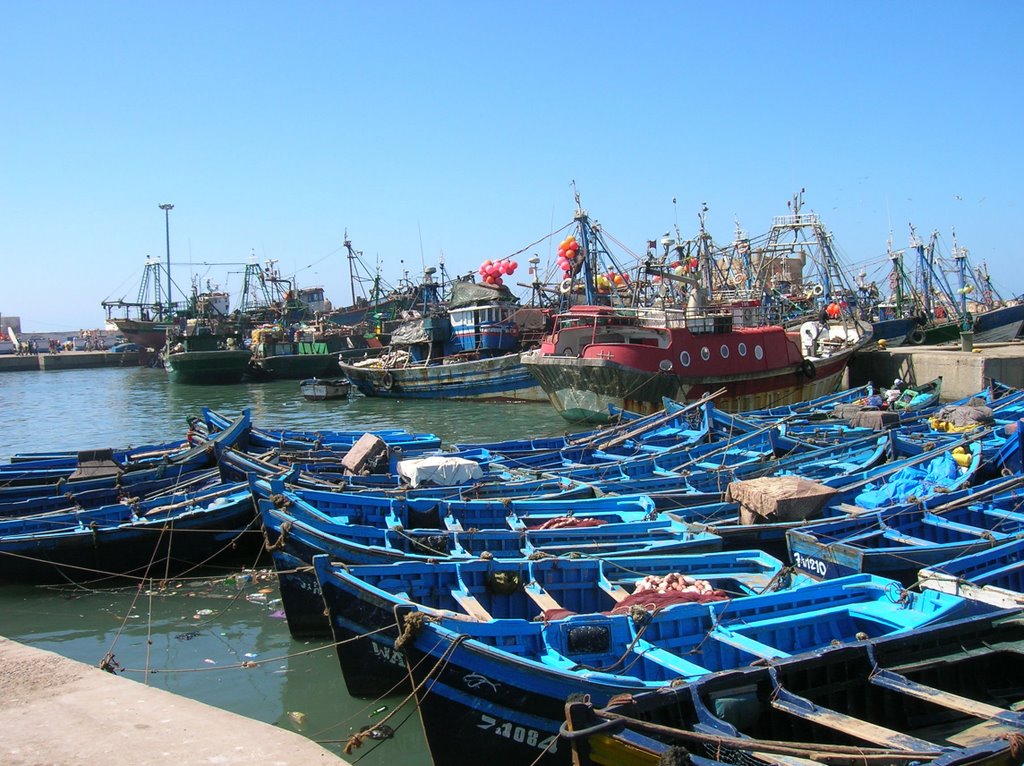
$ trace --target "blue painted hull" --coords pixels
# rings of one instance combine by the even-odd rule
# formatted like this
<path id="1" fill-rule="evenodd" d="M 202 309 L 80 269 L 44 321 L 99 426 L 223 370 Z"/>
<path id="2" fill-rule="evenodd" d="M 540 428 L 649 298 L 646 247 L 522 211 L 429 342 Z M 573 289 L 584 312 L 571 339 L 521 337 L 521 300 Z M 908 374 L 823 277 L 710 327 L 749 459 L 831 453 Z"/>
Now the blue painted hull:
<path id="1" fill-rule="evenodd" d="M 960 556 L 985 550 L 1024 534 L 1024 514 L 1011 510 L 1020 503 L 1014 496 L 1000 500 L 984 501 L 985 490 L 983 486 L 972 491 L 979 501 L 969 505 L 971 496 L 939 507 L 933 512 L 926 509 L 904 508 L 894 511 L 865 514 L 787 531 L 787 541 L 791 559 L 797 568 L 810 575 L 823 578 L 838 577 L 857 572 L 868 572 L 900 579 L 909 584 L 916 583 L 919 569 L 936 566 L 941 570 L 943 563 Z M 1001 479 L 995 486 L 1005 487 L 1007 482 Z"/>
<path id="2" fill-rule="evenodd" d="M 33 463 L 11 465 L 11 473 L 0 488 L 0 507 L 10 508 L 10 504 L 41 498 L 45 507 L 39 511 L 51 509 L 55 495 L 85 495 L 98 491 L 120 490 L 133 497 L 139 497 L 146 488 L 167 480 L 182 481 L 193 477 L 195 471 L 212 467 L 216 462 L 218 451 L 231 447 L 243 448 L 247 445 L 251 424 L 248 411 L 244 411 L 239 417 L 225 422 L 224 428 L 210 439 L 199 442 L 194 446 L 156 460 L 125 464 L 123 473 L 93 477 L 74 478 L 74 470 L 65 466 L 39 483 L 24 483 L 14 479 L 14 475 Z M 32 471 L 28 470 L 25 475 L 31 475 Z"/>
<path id="3" fill-rule="evenodd" d="M 144 501 L 136 506 L 119 504 L 89 511 L 28 519 L 0 522 L 0 582 L 51 583 L 74 581 L 107 580 L 114 577 L 163 577 L 208 563 L 218 554 L 244 555 L 247 561 L 252 562 L 252 553 L 260 543 L 252 499 L 245 484 L 231 484 L 207 492 L 171 496 L 160 500 Z"/>
<path id="4" fill-rule="evenodd" d="M 1024 304 L 1003 307 L 975 315 L 973 325 L 975 342 L 1008 342 L 1018 337 L 1024 324 Z"/>
<path id="5" fill-rule="evenodd" d="M 249 445 L 255 449 L 324 450 L 343 455 L 366 431 L 300 431 L 259 428 L 253 427 L 249 435 Z M 403 429 L 380 429 L 373 432 L 390 447 L 400 446 L 406 454 L 438 449 L 441 443 L 439 437 L 433 434 L 408 432 Z M 203 418 L 211 432 L 220 432 L 229 422 L 231 418 L 203 407 Z"/>
<path id="6" fill-rule="evenodd" d="M 708 766 L 700 754 L 728 763 L 761 763 L 868 762 L 893 766 L 915 757 L 934 766 L 1012 766 L 1021 762 L 1016 744 L 1024 719 L 1018 708 L 1021 688 L 1016 683 L 1007 695 L 1006 678 L 1024 663 L 1024 632 L 1019 621 L 983 617 L 775 662 L 768 668 L 751 668 L 707 677 L 684 687 L 622 698 L 603 711 L 586 701 L 567 704 L 565 720 L 577 766 L 624 764 L 647 766 L 679 762 L 681 755 L 695 766 Z"/>
<path id="7" fill-rule="evenodd" d="M 340 513 L 342 506 L 336 506 L 330 515 L 303 502 L 297 493 L 268 492 L 262 484 L 252 484 L 279 576 L 281 592 L 290 629 L 296 636 L 325 636 L 329 631 L 316 583 L 308 567 L 314 555 L 323 553 L 348 564 L 380 564 L 451 559 L 470 559 L 486 555 L 499 558 L 521 558 L 542 552 L 550 556 L 577 555 L 595 557 L 712 552 L 720 550 L 720 541 L 711 534 L 688 534 L 685 525 L 668 518 L 643 520 L 644 512 L 613 516 L 611 522 L 603 525 L 546 529 L 526 528 L 519 519 L 493 513 L 506 502 L 478 504 L 474 523 L 455 521 L 459 512 L 445 525 L 438 511 L 421 510 L 414 518 L 406 514 L 401 525 L 384 523 L 389 513 L 396 521 L 401 512 L 394 499 L 376 499 L 376 511 L 349 506 L 350 513 Z M 567 501 L 555 507 L 575 507 L 579 518 L 598 516 L 586 512 L 586 501 Z M 290 505 L 279 509 L 270 498 L 272 494 L 289 499 Z M 449 508 L 471 507 L 464 503 Z M 360 523 L 349 522 L 358 515 Z M 483 524 L 491 514 L 490 525 Z"/>
<path id="8" fill-rule="evenodd" d="M 538 383 L 521 363 L 519 353 L 504 356 L 450 364 L 441 364 L 402 368 L 363 367 L 341 364 L 340 369 L 365 396 L 394 398 L 465 399 L 511 401 L 547 401 L 547 397 Z"/>
<path id="9" fill-rule="evenodd" d="M 432 614 L 461 615 L 466 621 L 484 613 L 498 620 L 533 620 L 550 601 L 574 613 L 611 611 L 643 577 L 673 572 L 703 580 L 739 599 L 792 582 L 781 574 L 781 562 L 756 551 L 729 554 L 667 555 L 593 559 L 531 559 L 475 560 L 342 568 L 331 564 L 329 556 L 319 556 L 313 561 L 329 615 L 346 686 L 353 696 L 378 696 L 392 692 L 407 679 L 402 655 L 393 648 L 398 635 L 394 614 L 396 606 L 413 601 Z"/>
<path id="10" fill-rule="evenodd" d="M 1006 542 L 985 550 L 971 552 L 933 567 L 922 569 L 918 576 L 921 587 L 954 594 L 992 604 L 1004 608 L 1019 608 L 1024 606 L 1024 538 Z"/>
<path id="11" fill-rule="evenodd" d="M 492 764 L 568 764 L 565 742 L 556 741 L 567 700 L 587 695 L 595 706 L 606 705 L 613 696 L 669 687 L 674 682 L 699 679 L 712 673 L 868 638 L 914 631 L 922 626 L 965 617 L 975 610 L 966 599 L 943 604 L 913 595 L 909 612 L 889 597 L 893 582 L 863 575 L 730 602 L 679 605 L 653 614 L 642 628 L 601 615 L 580 615 L 546 625 L 498 621 L 480 623 L 449 620 L 428 621 L 402 646 L 415 689 L 426 737 L 434 763 L 459 763 L 459 751 Z M 835 589 L 818 590 L 829 583 Z"/>
<path id="12" fill-rule="evenodd" d="M 899 346 L 906 342 L 916 326 L 915 318 L 900 318 L 878 321 L 873 323 L 872 342 L 883 340 L 892 346 Z"/>

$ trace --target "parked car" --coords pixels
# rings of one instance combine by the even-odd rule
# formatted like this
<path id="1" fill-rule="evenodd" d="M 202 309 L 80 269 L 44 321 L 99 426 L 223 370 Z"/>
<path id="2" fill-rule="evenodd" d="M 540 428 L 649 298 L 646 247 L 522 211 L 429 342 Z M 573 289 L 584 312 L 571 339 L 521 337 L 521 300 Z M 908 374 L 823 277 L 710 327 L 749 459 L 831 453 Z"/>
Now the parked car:
<path id="1" fill-rule="evenodd" d="M 111 352 L 117 353 L 132 352 L 138 352 L 144 349 L 139 344 L 133 343 L 121 343 L 113 346 L 108 350 Z"/>

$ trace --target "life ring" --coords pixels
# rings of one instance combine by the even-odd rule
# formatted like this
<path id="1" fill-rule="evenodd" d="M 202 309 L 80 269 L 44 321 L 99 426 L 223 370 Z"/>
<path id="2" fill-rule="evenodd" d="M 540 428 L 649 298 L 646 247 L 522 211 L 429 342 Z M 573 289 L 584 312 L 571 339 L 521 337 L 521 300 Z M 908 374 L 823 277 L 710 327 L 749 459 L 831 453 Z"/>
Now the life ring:
<path id="1" fill-rule="evenodd" d="M 920 345 L 924 343 L 926 338 L 924 331 L 920 329 L 914 329 L 910 334 L 908 338 L 909 342 L 914 345 Z"/>
<path id="2" fill-rule="evenodd" d="M 572 279 L 573 278 L 569 277 L 564 278 L 559 287 L 559 292 L 564 295 L 569 293 L 572 288 Z"/>
<path id="3" fill-rule="evenodd" d="M 810 380 L 813 380 L 816 376 L 816 366 L 809 360 L 806 359 L 801 362 L 799 369 L 804 376 Z"/>
<path id="4" fill-rule="evenodd" d="M 821 296 L 824 292 L 824 287 L 820 284 L 816 284 L 812 287 L 811 292 L 816 296 Z"/>
<path id="5" fill-rule="evenodd" d="M 390 371 L 385 371 L 381 379 L 380 385 L 383 391 L 390 391 L 392 387 L 394 382 L 393 376 Z"/>

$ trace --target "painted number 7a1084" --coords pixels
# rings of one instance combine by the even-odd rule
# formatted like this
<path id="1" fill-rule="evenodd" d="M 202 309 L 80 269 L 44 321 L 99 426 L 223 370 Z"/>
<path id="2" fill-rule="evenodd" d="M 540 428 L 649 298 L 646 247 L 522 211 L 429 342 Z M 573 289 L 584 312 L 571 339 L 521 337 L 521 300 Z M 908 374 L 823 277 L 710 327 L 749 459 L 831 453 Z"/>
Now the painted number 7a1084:
<path id="1" fill-rule="evenodd" d="M 511 740 L 517 743 L 523 744 L 553 753 L 557 750 L 557 735 L 544 736 L 544 733 L 531 728 L 515 725 L 510 722 L 502 722 L 488 715 L 481 715 L 481 720 L 477 727 L 485 731 L 492 731 L 497 735 Z"/>
<path id="2" fill-rule="evenodd" d="M 816 558 L 805 555 L 798 552 L 793 552 L 793 560 L 797 567 L 813 575 L 817 575 L 821 577 L 826 577 L 827 567 L 826 563 Z"/>

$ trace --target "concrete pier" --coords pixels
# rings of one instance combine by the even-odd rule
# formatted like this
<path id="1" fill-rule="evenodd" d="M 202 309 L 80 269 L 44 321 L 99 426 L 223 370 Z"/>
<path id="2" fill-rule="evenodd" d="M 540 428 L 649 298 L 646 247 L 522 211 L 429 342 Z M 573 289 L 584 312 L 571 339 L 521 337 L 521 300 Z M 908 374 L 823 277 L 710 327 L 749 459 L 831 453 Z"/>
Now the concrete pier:
<path id="1" fill-rule="evenodd" d="M 943 375 L 942 399 L 949 401 L 962 398 L 982 390 L 991 379 L 1016 387 L 1024 387 L 1024 345 L 1020 342 L 975 344 L 970 351 L 962 350 L 961 345 L 925 346 L 904 346 L 856 353 L 849 364 L 849 386 L 854 387 L 872 381 L 880 386 L 889 386 L 895 378 L 923 383 Z"/>
<path id="2" fill-rule="evenodd" d="M 39 649 L 28 647 L 0 637 L 0 760 L 5 766 L 39 766 L 43 764 L 87 766 L 186 766 L 190 764 L 217 764 L 221 766 L 315 766 L 346 766 L 346 762 L 303 736 L 166 692 Z"/>
<path id="3" fill-rule="evenodd" d="M 109 367 L 133 367 L 149 363 L 156 355 L 149 352 L 128 352 L 116 353 L 100 351 L 63 351 L 56 354 L 45 353 L 25 355 L 0 355 L 0 372 L 11 371 L 47 371 Z"/>

